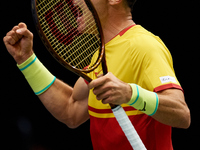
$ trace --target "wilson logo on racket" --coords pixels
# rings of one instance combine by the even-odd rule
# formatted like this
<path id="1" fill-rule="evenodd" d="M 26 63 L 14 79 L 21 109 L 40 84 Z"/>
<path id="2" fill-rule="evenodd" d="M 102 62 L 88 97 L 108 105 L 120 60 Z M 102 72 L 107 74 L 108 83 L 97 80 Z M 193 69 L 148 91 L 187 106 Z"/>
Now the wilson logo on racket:
<path id="1" fill-rule="evenodd" d="M 54 35 L 59 42 L 67 46 L 68 45 L 70 45 L 73 41 L 75 36 L 79 36 L 82 34 L 78 31 L 77 26 L 77 18 L 81 16 L 82 14 L 81 9 L 74 5 L 72 1 L 68 0 L 64 0 L 60 1 L 56 4 L 55 4 L 53 8 L 49 10 L 45 13 L 45 19 L 48 24 L 52 34 Z M 62 29 L 61 31 L 58 27 L 57 24 L 61 24 L 58 22 L 60 22 L 64 25 L 65 31 Z M 66 7 L 71 10 L 70 15 L 66 14 L 67 12 L 65 11 Z M 55 21 L 54 15 L 56 12 L 59 17 L 58 19 L 57 17 Z"/>

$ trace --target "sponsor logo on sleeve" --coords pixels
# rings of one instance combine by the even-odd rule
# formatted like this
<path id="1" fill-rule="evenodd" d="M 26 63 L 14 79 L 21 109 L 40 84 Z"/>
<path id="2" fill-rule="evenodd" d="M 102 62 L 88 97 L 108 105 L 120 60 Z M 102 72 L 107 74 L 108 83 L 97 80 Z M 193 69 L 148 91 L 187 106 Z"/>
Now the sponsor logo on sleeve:
<path id="1" fill-rule="evenodd" d="M 162 76 L 164 77 L 160 77 L 161 83 L 163 83 L 172 82 L 177 83 L 176 79 L 174 77 L 168 76 Z"/>

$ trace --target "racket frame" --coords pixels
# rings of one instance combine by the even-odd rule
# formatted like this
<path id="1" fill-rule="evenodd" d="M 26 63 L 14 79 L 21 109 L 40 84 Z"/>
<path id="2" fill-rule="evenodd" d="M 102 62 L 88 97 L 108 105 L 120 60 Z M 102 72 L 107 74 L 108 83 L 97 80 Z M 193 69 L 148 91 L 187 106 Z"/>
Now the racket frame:
<path id="1" fill-rule="evenodd" d="M 93 14 L 95 21 L 97 25 L 98 30 L 100 34 L 100 38 L 101 40 L 99 54 L 97 61 L 94 66 L 93 66 L 88 69 L 78 69 L 70 65 L 62 59 L 60 57 L 54 50 L 50 43 L 50 42 L 43 31 L 38 17 L 36 0 L 31 0 L 32 14 L 34 22 L 35 25 L 40 38 L 41 38 L 42 41 L 46 48 L 55 59 L 66 68 L 72 72 L 82 77 L 89 82 L 93 81 L 92 80 L 87 74 L 95 69 L 102 63 L 103 73 L 105 74 L 107 73 L 107 69 L 105 55 L 105 44 L 104 39 L 103 32 L 99 18 L 97 13 L 93 5 L 90 0 L 84 0 L 92 14 Z"/>

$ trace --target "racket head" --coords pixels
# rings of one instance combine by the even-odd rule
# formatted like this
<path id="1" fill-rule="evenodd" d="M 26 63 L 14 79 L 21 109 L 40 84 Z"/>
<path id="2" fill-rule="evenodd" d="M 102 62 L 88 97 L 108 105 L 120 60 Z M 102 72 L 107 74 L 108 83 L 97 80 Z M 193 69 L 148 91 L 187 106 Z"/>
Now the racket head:
<path id="1" fill-rule="evenodd" d="M 34 20 L 38 33 L 40 37 L 47 49 L 57 61 L 69 70 L 77 74 L 85 79 L 90 82 L 92 79 L 87 76 L 87 72 L 88 73 L 92 71 L 100 64 L 102 60 L 105 61 L 104 52 L 105 52 L 103 34 L 100 21 L 98 17 L 97 13 L 93 5 L 90 0 L 32 0 L 32 12 Z"/>

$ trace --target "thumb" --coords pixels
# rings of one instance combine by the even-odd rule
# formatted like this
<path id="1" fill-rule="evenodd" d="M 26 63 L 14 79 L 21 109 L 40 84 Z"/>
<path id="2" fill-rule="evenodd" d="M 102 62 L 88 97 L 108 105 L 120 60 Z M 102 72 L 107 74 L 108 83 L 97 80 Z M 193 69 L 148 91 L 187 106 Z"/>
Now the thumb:
<path id="1" fill-rule="evenodd" d="M 24 23 L 19 23 L 18 26 L 20 28 L 27 28 L 27 25 Z"/>
<path id="2" fill-rule="evenodd" d="M 31 38 L 33 38 L 33 34 L 28 30 L 26 24 L 22 23 L 21 23 L 17 26 L 20 28 L 16 30 L 16 33 L 27 38 L 33 39 Z"/>

